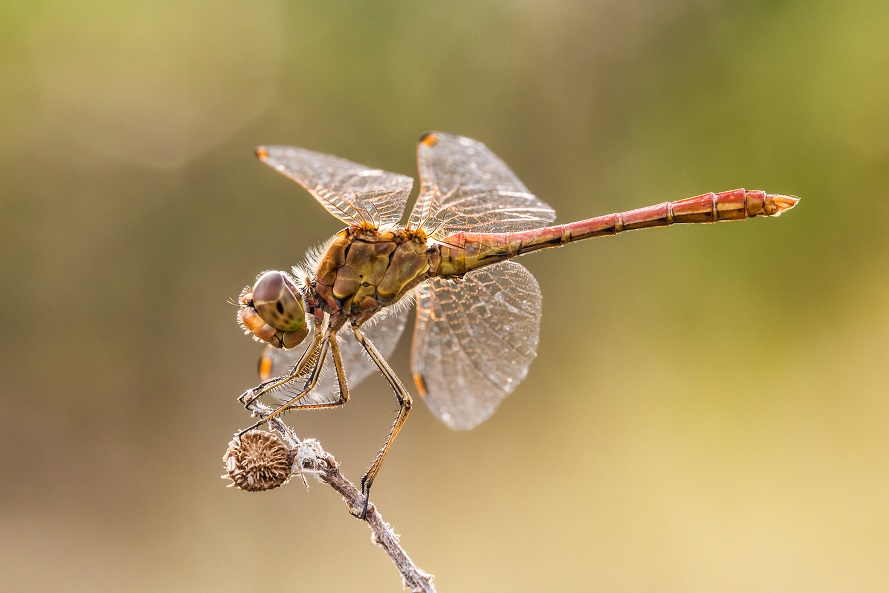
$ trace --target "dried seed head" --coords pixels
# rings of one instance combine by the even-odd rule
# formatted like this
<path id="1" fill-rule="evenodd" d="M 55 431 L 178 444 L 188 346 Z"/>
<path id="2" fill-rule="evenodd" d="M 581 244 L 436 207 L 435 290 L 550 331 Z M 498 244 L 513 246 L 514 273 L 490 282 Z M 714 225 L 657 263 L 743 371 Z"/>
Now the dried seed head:
<path id="1" fill-rule="evenodd" d="M 227 473 L 222 478 L 229 478 L 233 482 L 229 486 L 252 492 L 262 491 L 280 487 L 291 478 L 293 460 L 291 452 L 277 436 L 269 432 L 253 430 L 231 441 L 223 458 Z"/>

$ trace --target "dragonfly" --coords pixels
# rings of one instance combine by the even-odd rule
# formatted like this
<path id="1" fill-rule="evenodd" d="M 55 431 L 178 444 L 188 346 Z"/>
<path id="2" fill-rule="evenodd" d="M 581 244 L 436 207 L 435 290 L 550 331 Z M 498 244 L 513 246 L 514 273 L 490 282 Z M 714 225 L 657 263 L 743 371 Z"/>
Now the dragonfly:
<path id="1" fill-rule="evenodd" d="M 508 166 L 481 142 L 444 132 L 423 134 L 417 147 L 421 189 L 405 225 L 400 225 L 414 179 L 306 149 L 286 146 L 259 147 L 255 150 L 260 160 L 304 187 L 328 212 L 348 226 L 309 254 L 305 263 L 291 270 L 262 272 L 239 296 L 238 322 L 247 334 L 268 345 L 260 361 L 261 382 L 238 398 L 249 408 L 266 394 L 275 401 L 246 432 L 292 409 L 326 409 L 346 404 L 352 388 L 377 370 L 391 387 L 399 408 L 381 448 L 360 481 L 365 506 L 356 516 L 365 517 L 371 487 L 392 444 L 409 415 L 413 402 L 408 390 L 387 361 L 404 329 L 411 302 L 417 303 L 410 364 L 415 387 L 434 415 L 453 430 L 471 429 L 488 418 L 526 376 L 537 351 L 541 320 L 541 291 L 533 275 L 513 259 L 524 254 L 590 238 L 615 235 L 625 231 L 687 223 L 707 223 L 780 215 L 799 201 L 794 197 L 741 189 L 698 196 L 564 224 L 554 224 L 555 210 L 528 190 Z"/>

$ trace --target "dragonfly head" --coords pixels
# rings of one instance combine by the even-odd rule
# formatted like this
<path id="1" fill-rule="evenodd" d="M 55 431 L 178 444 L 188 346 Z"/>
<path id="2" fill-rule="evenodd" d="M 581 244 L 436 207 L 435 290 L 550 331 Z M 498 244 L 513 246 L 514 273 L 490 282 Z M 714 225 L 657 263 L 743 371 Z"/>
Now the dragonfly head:
<path id="1" fill-rule="evenodd" d="M 296 284 L 290 276 L 281 271 L 269 271 L 260 275 L 252 288 L 246 287 L 239 297 L 238 321 L 245 331 L 259 340 L 280 348 L 291 348 L 301 343 L 308 334 L 303 297 Z"/>

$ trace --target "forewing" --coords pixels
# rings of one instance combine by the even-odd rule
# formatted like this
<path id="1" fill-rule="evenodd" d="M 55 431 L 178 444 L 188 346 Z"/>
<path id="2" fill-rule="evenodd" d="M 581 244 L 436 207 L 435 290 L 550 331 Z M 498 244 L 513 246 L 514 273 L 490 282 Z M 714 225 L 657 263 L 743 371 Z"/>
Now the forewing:
<path id="1" fill-rule="evenodd" d="M 412 368 L 416 384 L 433 413 L 452 429 L 469 429 L 484 421 L 495 411 L 499 404 L 525 377 L 538 346 L 541 312 L 541 296 L 538 284 L 530 272 L 518 263 L 503 262 L 471 272 L 458 282 L 433 279 L 417 291 L 417 317 L 413 341 Z"/>
<path id="2" fill-rule="evenodd" d="M 373 342 L 384 358 L 389 358 L 394 351 L 406 324 L 408 306 L 398 305 L 376 315 L 382 317 L 374 323 L 375 318 L 362 326 L 362 331 Z M 377 368 L 367 355 L 348 327 L 344 327 L 338 338 L 348 387 L 352 391 Z M 328 350 L 321 375 L 314 390 L 300 401 L 306 403 L 324 403 L 337 401 L 339 392 L 332 356 Z M 302 346 L 289 350 L 271 348 L 272 366 L 271 376 L 279 376 L 290 370 L 302 353 Z M 292 382 L 285 388 L 274 392 L 272 397 L 280 403 L 298 393 L 304 382 L 304 378 Z M 304 344 L 311 343 L 311 332 Z"/>
<path id="3" fill-rule="evenodd" d="M 333 215 L 349 225 L 369 225 L 376 227 L 396 224 L 401 218 L 414 181 L 410 177 L 366 167 L 341 158 L 296 147 L 279 146 L 257 147 L 257 155 L 266 164 L 300 184 L 307 190 Z"/>
<path id="4" fill-rule="evenodd" d="M 421 179 L 421 191 L 410 217 L 409 228 L 422 228 L 434 238 L 441 238 L 457 231 L 482 232 L 509 232 L 542 228 L 555 219 L 555 212 L 551 207 L 531 193 L 505 163 L 480 142 L 464 137 L 441 133 L 430 133 L 421 138 L 418 148 L 418 161 Z"/>

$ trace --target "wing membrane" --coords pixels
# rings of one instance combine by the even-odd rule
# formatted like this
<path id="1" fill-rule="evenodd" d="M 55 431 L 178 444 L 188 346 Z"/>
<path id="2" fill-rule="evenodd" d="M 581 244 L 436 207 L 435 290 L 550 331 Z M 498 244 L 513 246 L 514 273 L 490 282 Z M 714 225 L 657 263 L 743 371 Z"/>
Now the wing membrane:
<path id="1" fill-rule="evenodd" d="M 555 212 L 550 206 L 530 193 L 508 166 L 480 142 L 464 137 L 441 133 L 431 133 L 422 138 L 418 147 L 418 161 L 421 178 L 421 191 L 410 217 L 410 228 L 422 228 L 434 238 L 441 238 L 457 231 L 480 232 L 512 232 L 544 227 L 555 219 Z"/>
<path id="2" fill-rule="evenodd" d="M 283 146 L 258 147 L 256 153 L 264 163 L 300 184 L 314 196 L 333 216 L 350 225 L 369 225 L 376 227 L 395 224 L 400 220 L 414 181 L 409 177 L 363 166 L 341 158 L 300 148 Z"/>
<path id="3" fill-rule="evenodd" d="M 515 262 L 503 262 L 471 272 L 458 282 L 433 279 L 419 288 L 417 295 L 417 317 L 413 342 L 412 367 L 417 386 L 433 413 L 452 429 L 469 429 L 484 421 L 495 411 L 499 404 L 525 377 L 538 345 L 541 313 L 541 295 L 537 282 L 528 270 Z"/>

